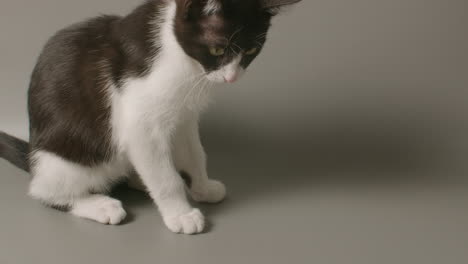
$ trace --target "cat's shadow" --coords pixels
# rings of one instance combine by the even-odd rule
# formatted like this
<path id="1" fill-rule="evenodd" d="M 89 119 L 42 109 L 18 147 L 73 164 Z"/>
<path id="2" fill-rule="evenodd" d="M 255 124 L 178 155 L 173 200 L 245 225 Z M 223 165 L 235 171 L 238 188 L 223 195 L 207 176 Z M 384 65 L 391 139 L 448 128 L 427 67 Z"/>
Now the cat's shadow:
<path id="1" fill-rule="evenodd" d="M 267 139 L 250 135 L 247 139 L 241 129 L 225 131 L 210 129 L 203 131 L 205 144 L 209 157 L 209 172 L 211 177 L 222 181 L 228 186 L 228 197 L 223 203 L 214 205 L 199 205 L 209 219 L 229 211 L 242 210 L 242 206 L 257 200 L 273 198 L 283 195 L 288 195 L 299 191 L 312 193 L 319 188 L 333 188 L 340 187 L 351 188 L 367 186 L 371 188 L 398 186 L 415 183 L 419 186 L 436 181 L 441 182 L 437 171 L 445 168 L 450 157 L 444 150 L 443 139 L 421 140 L 422 127 L 403 128 L 399 126 L 384 126 L 378 124 L 365 126 L 355 127 L 339 126 L 330 126 L 320 131 L 304 131 L 307 136 L 301 135 L 283 140 Z M 139 210 L 155 210 L 149 195 L 123 187 L 117 189 L 116 196 L 123 201 L 130 210 L 130 214 L 126 223 L 131 223 L 137 218 Z"/>
<path id="2" fill-rule="evenodd" d="M 428 187 L 439 188 L 451 187 L 460 180 L 454 171 L 459 171 L 465 176 L 468 168 L 464 162 L 453 162 L 457 159 L 462 160 L 453 153 L 445 137 L 428 133 L 427 128 L 418 124 L 384 125 L 380 121 L 356 127 L 348 124 L 322 127 L 320 131 L 305 131 L 296 137 L 290 137 L 283 141 L 275 139 L 264 139 L 260 136 L 250 138 L 245 135 L 232 135 L 225 131 L 208 135 L 212 137 L 207 143 L 207 150 L 210 155 L 210 177 L 218 178 L 227 184 L 230 194 L 226 202 L 218 207 L 209 207 L 208 213 L 214 216 L 230 210 L 242 210 L 243 206 L 260 201 L 274 201 L 301 193 L 309 194 L 331 191 L 339 188 L 347 191 L 378 190 L 398 189 L 404 186 L 418 191 Z"/>

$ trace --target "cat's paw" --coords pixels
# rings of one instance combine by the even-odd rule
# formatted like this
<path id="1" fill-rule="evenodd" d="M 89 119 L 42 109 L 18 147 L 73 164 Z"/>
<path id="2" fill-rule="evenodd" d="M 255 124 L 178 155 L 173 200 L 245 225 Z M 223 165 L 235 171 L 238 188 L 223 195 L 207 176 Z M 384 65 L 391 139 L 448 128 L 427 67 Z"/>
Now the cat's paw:
<path id="1" fill-rule="evenodd" d="M 226 196 L 226 188 L 224 184 L 222 182 L 214 180 L 209 180 L 205 185 L 199 188 L 195 188 L 190 191 L 192 197 L 195 201 L 199 202 L 214 203 L 218 203 L 224 200 Z"/>
<path id="2" fill-rule="evenodd" d="M 76 201 L 71 213 L 79 217 L 89 219 L 104 224 L 116 225 L 121 223 L 125 218 L 127 214 L 123 208 L 122 203 L 119 201 L 109 197 L 96 195 L 94 196 Z"/>
<path id="3" fill-rule="evenodd" d="M 199 209 L 192 209 L 190 212 L 172 217 L 164 218 L 165 224 L 172 232 L 177 233 L 184 234 L 188 234 L 188 235 L 201 233 L 203 231 L 205 224 L 205 220 L 203 215 Z"/>

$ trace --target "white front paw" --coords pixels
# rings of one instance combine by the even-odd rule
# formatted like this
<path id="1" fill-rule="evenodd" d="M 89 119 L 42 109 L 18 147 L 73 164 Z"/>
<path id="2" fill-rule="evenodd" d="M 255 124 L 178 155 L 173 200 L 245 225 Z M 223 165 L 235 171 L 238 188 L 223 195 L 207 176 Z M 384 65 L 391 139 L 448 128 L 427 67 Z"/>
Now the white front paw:
<path id="1" fill-rule="evenodd" d="M 221 182 L 214 180 L 209 180 L 206 184 L 200 187 L 194 187 L 191 191 L 191 195 L 194 200 L 198 202 L 217 203 L 223 201 L 226 196 L 226 189 L 225 185 Z"/>
<path id="2" fill-rule="evenodd" d="M 97 196 L 93 197 L 82 199 L 75 202 L 75 204 L 70 212 L 71 213 L 76 216 L 96 221 L 103 224 L 117 225 L 123 221 L 127 215 L 123 207 L 121 202 L 112 198 L 104 196 Z"/>
<path id="3" fill-rule="evenodd" d="M 170 230 L 175 233 L 186 234 L 195 234 L 200 233 L 203 231 L 205 224 L 205 220 L 203 215 L 199 209 L 194 209 L 187 213 L 178 215 L 172 217 L 164 218 L 165 223 Z"/>

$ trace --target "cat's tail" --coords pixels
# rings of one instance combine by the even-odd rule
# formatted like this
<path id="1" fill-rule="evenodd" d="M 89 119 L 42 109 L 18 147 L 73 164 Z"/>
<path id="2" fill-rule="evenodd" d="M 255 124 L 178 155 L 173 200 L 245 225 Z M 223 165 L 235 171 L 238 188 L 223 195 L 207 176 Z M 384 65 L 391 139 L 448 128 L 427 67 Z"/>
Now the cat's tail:
<path id="1" fill-rule="evenodd" d="M 0 131 L 0 157 L 8 161 L 19 168 L 25 171 L 29 172 L 28 153 L 29 155 L 29 143 L 15 137 L 9 135 Z"/>

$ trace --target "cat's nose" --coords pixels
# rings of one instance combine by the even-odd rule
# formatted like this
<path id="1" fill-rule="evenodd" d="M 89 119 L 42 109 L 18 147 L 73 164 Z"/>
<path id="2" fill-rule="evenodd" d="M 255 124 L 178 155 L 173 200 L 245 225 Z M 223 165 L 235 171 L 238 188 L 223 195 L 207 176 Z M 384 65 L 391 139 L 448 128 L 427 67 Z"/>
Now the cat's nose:
<path id="1" fill-rule="evenodd" d="M 237 81 L 238 77 L 238 75 L 231 75 L 233 76 L 225 77 L 224 78 L 225 82 L 228 83 L 233 83 Z"/>

